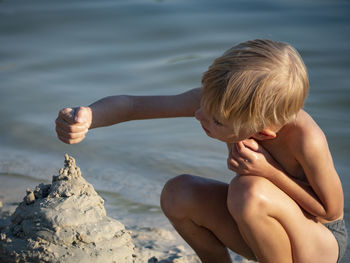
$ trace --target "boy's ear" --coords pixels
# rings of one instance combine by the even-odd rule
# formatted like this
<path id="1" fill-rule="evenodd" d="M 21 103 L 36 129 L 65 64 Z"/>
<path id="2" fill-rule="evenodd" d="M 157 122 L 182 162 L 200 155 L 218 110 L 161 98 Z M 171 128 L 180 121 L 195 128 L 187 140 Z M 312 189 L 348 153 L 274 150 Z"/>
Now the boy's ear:
<path id="1" fill-rule="evenodd" d="M 273 139 L 277 137 L 276 132 L 268 128 L 265 128 L 253 135 L 253 139 L 254 138 L 258 140 L 264 140 Z"/>

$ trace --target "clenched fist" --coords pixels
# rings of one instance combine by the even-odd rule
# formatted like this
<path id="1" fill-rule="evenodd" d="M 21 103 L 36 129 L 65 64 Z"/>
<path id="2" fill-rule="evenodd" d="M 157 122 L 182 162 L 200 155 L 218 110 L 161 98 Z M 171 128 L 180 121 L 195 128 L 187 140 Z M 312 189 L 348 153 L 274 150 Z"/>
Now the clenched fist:
<path id="1" fill-rule="evenodd" d="M 92 113 L 90 107 L 79 107 L 75 108 L 65 108 L 60 111 L 57 118 L 55 122 L 56 124 L 56 132 L 59 139 L 63 142 L 69 144 L 75 144 L 81 142 L 85 137 L 87 132 L 91 125 L 92 119 Z"/>

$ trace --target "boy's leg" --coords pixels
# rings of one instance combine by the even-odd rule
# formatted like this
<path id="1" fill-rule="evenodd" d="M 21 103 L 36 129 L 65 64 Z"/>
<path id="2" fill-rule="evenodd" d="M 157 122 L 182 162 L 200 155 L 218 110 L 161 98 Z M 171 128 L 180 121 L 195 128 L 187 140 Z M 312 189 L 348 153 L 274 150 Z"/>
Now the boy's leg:
<path id="1" fill-rule="evenodd" d="M 338 248 L 337 243 L 333 235 L 320 223 L 307 217 L 306 213 L 299 207 L 295 201 L 265 178 L 253 176 L 238 176 L 232 180 L 229 188 L 228 197 L 228 208 L 231 214 L 237 223 L 244 238 L 256 255 L 260 263 L 271 262 L 288 262 L 301 263 L 306 262 L 311 263 L 315 262 L 320 263 L 335 263 L 338 255 Z"/>
<path id="2" fill-rule="evenodd" d="M 181 175 L 168 181 L 162 192 L 161 199 L 161 205 L 164 212 L 179 233 L 194 250 L 203 262 L 219 262 L 223 263 L 231 261 L 227 248 L 228 247 L 235 252 L 249 259 L 255 259 L 254 255 L 242 237 L 235 222 L 227 209 L 227 202 L 228 184 L 204 178 L 187 175 Z"/>

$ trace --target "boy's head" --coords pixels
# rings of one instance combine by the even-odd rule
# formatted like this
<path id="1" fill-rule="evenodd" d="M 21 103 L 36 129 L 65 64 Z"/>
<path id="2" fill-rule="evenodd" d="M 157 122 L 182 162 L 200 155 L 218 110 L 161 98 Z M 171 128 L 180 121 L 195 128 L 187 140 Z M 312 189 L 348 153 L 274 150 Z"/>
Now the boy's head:
<path id="1" fill-rule="evenodd" d="M 223 55 L 216 59 L 202 77 L 202 93 L 201 106 L 204 111 L 222 121 L 230 123 L 232 129 L 237 135 L 243 131 L 247 136 L 254 134 L 267 127 L 280 127 L 292 120 L 303 106 L 309 87 L 308 78 L 306 68 L 298 52 L 288 44 L 267 40 L 254 40 L 239 44 L 226 51 Z"/>

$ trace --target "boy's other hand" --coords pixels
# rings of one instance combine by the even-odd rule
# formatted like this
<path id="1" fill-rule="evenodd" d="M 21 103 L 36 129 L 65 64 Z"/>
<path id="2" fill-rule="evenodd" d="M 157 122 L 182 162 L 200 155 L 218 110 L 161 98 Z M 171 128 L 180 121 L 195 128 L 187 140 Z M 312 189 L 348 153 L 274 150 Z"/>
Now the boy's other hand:
<path id="1" fill-rule="evenodd" d="M 57 118 L 55 122 L 56 124 L 56 132 L 59 139 L 63 142 L 69 144 L 73 144 L 81 142 L 85 137 L 87 132 L 91 125 L 92 119 L 92 113 L 90 107 L 78 107 L 74 108 L 65 108 L 60 111 Z"/>
<path id="2" fill-rule="evenodd" d="M 242 141 L 243 145 L 248 148 L 252 150 L 252 151 L 259 152 L 259 151 L 261 148 L 261 147 L 255 139 L 246 139 Z"/>
<path id="3" fill-rule="evenodd" d="M 273 159 L 270 155 L 258 142 L 253 139 L 246 139 L 246 140 L 235 143 L 231 147 L 227 161 L 228 169 L 233 171 L 240 175 L 253 175 L 265 177 L 271 172 L 271 168 L 276 165 Z"/>

